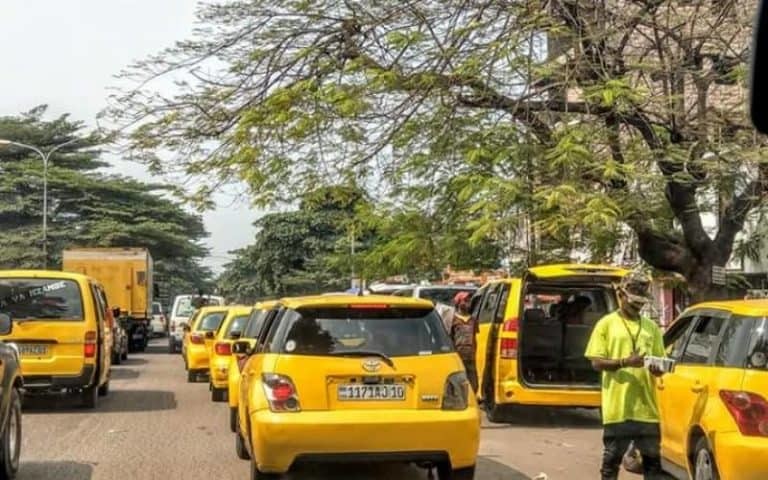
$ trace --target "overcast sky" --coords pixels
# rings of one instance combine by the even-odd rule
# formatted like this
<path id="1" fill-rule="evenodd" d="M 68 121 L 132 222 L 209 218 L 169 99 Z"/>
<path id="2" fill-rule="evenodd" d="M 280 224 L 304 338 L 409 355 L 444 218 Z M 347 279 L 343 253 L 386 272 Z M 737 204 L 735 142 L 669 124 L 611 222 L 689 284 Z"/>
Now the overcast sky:
<path id="1" fill-rule="evenodd" d="M 192 28 L 197 0 L 0 0 L 0 116 L 13 115 L 41 104 L 48 104 L 50 116 L 66 113 L 94 127 L 97 113 L 105 106 L 108 87 L 116 85 L 113 76 L 132 61 L 142 58 L 187 37 Z M 204 215 L 205 224 L 211 236 L 208 242 L 213 252 L 206 263 L 217 269 L 227 260 L 227 252 L 250 243 L 254 233 L 252 223 L 258 215 L 243 201 L 239 201 L 230 193 L 223 193 L 216 198 L 219 208 Z M 147 180 L 146 168 L 140 165 L 109 159 L 115 162 L 115 171 Z"/>

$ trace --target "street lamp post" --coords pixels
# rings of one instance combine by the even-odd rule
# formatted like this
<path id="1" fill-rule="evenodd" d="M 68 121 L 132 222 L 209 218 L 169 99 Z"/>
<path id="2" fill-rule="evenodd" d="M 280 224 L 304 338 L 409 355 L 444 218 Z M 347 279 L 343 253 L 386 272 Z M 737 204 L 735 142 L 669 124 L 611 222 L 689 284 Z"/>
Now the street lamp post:
<path id="1" fill-rule="evenodd" d="M 43 268 L 47 270 L 47 227 L 48 205 L 48 192 L 47 173 L 49 160 L 52 154 L 63 147 L 68 145 L 79 139 L 75 138 L 55 146 L 46 152 L 37 147 L 4 139 L 0 139 L 0 147 L 5 146 L 13 146 L 30 150 L 38 154 L 41 158 L 43 162 L 43 247 Z"/>

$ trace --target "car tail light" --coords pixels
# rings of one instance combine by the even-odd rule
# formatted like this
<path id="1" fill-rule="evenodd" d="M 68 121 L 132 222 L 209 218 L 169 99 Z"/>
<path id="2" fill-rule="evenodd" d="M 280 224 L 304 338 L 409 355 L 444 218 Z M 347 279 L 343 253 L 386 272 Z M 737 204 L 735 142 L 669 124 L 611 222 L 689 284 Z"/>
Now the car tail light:
<path id="1" fill-rule="evenodd" d="M 765 398 L 758 394 L 752 392 L 720 390 L 720 396 L 737 424 L 741 433 L 748 436 L 768 436 L 768 403 Z"/>
<path id="2" fill-rule="evenodd" d="M 442 410 L 464 410 L 468 408 L 469 402 L 469 382 L 467 378 L 466 373 L 462 371 L 451 374 L 446 380 L 442 402 Z"/>
<path id="3" fill-rule="evenodd" d="M 196 333 L 192 333 L 190 336 L 190 342 L 194 344 L 204 344 L 204 338 L 202 334 Z"/>
<path id="4" fill-rule="evenodd" d="M 298 395 L 295 387 L 290 377 L 284 375 L 265 373 L 262 377 L 264 391 L 270 407 L 270 410 L 274 412 L 295 412 L 300 410 L 300 405 Z"/>
<path id="5" fill-rule="evenodd" d="M 230 343 L 222 342 L 217 342 L 214 347 L 216 354 L 225 356 L 230 355 L 232 354 L 231 345 Z"/>
<path id="6" fill-rule="evenodd" d="M 508 319 L 504 322 L 502 327 L 502 331 L 507 332 L 518 332 L 519 328 L 519 323 L 517 318 L 512 318 Z"/>
<path id="7" fill-rule="evenodd" d="M 85 358 L 94 358 L 96 354 L 97 348 L 97 332 L 93 331 L 89 331 L 85 333 L 84 344 L 84 354 Z"/>
<path id="8" fill-rule="evenodd" d="M 503 359 L 516 359 L 518 356 L 518 340 L 515 338 L 500 338 L 500 357 Z M 502 326 L 502 331 L 507 333 L 514 332 L 518 332 L 519 328 L 519 323 L 517 318 L 510 318 L 505 321 Z"/>

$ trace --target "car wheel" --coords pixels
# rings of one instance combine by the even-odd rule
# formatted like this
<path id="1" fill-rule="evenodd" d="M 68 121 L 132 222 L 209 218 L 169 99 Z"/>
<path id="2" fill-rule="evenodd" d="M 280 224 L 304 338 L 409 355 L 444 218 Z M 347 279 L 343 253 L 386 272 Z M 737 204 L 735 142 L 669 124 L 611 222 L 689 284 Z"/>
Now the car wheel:
<path id="1" fill-rule="evenodd" d="M 0 457 L 0 479 L 5 480 L 9 480 L 15 478 L 19 467 L 19 462 L 21 445 L 22 431 L 21 399 L 18 390 L 14 388 L 11 392 L 11 399 L 9 416 L 2 435 Z"/>
<path id="2" fill-rule="evenodd" d="M 99 389 L 96 385 L 91 387 L 87 387 L 82 389 L 80 396 L 83 407 L 90 409 L 95 408 L 98 402 Z"/>
<path id="3" fill-rule="evenodd" d="M 127 347 L 121 355 L 121 360 L 127 360 L 128 356 L 127 349 Z"/>
<path id="4" fill-rule="evenodd" d="M 717 468 L 714 455 L 709 447 L 706 438 L 700 438 L 695 447 L 693 458 L 694 464 L 694 480 L 719 480 L 720 478 Z"/>
<path id="5" fill-rule="evenodd" d="M 120 353 L 114 353 L 112 356 L 112 364 L 115 365 L 120 365 L 122 362 L 122 358 Z"/>
<path id="6" fill-rule="evenodd" d="M 218 389 L 214 387 L 211 390 L 211 400 L 214 402 L 223 402 L 227 401 L 227 395 L 228 391 L 225 389 Z"/>
<path id="7" fill-rule="evenodd" d="M 110 382 L 108 381 L 98 388 L 98 396 L 103 397 L 107 396 L 109 392 L 110 386 Z"/>
<path id="8" fill-rule="evenodd" d="M 474 480 L 475 476 L 475 466 L 468 467 L 454 470 L 448 462 L 444 462 L 437 466 L 439 480 Z"/>
<path id="9" fill-rule="evenodd" d="M 235 435 L 236 439 L 236 453 L 238 457 L 243 460 L 250 460 L 251 457 L 245 445 L 244 440 L 242 436 L 242 432 L 240 432 L 238 428 Z"/>
<path id="10" fill-rule="evenodd" d="M 260 471 L 257 466 L 255 461 L 251 461 L 251 480 L 278 480 L 283 477 L 281 474 L 269 473 L 265 473 Z"/>
<path id="11" fill-rule="evenodd" d="M 234 433 L 238 432 L 237 431 L 238 412 L 237 408 L 234 408 L 230 407 L 230 417 L 229 415 L 230 430 Z"/>

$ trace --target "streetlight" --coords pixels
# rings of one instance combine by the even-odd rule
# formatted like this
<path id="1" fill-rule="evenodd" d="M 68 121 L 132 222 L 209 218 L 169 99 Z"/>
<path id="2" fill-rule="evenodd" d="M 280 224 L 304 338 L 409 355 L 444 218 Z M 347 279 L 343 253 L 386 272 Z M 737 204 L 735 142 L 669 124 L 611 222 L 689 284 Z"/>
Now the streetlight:
<path id="1" fill-rule="evenodd" d="M 48 203 L 47 173 L 50 156 L 59 149 L 72 143 L 79 139 L 74 138 L 57 145 L 45 152 L 34 146 L 8 140 L 0 139 L 0 147 L 5 146 L 13 146 L 33 151 L 39 155 L 43 161 L 43 255 L 44 269 L 47 269 L 47 225 Z"/>

